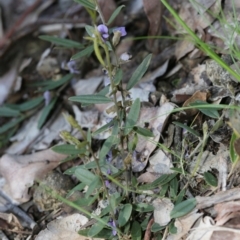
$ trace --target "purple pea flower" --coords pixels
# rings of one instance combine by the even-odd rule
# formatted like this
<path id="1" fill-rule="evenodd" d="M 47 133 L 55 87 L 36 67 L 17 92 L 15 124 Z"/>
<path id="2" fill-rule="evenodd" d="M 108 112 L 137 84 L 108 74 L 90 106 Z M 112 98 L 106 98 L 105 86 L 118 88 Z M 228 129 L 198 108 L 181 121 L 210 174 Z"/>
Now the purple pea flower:
<path id="1" fill-rule="evenodd" d="M 50 91 L 45 91 L 43 94 L 43 95 L 45 102 L 45 106 L 48 106 L 51 101 L 51 95 Z"/>
<path id="2" fill-rule="evenodd" d="M 109 38 L 108 27 L 103 24 L 101 24 L 97 26 L 97 28 L 99 32 L 100 33 L 102 38 L 104 39 L 102 40 L 107 40 L 108 36 Z"/>
<path id="3" fill-rule="evenodd" d="M 115 222 L 112 220 L 111 219 L 108 223 L 111 228 L 112 226 L 112 235 L 115 236 L 117 235 L 116 226 Z"/>
<path id="4" fill-rule="evenodd" d="M 78 74 L 81 72 L 77 70 L 77 65 L 76 61 L 72 60 L 68 62 L 67 65 L 68 68 L 71 74 L 72 73 Z"/>
<path id="5" fill-rule="evenodd" d="M 114 32 L 120 31 L 119 32 L 121 33 L 121 37 L 128 35 L 127 34 L 126 29 L 125 31 L 125 27 L 116 27 L 118 28 L 114 28 L 113 31 Z"/>

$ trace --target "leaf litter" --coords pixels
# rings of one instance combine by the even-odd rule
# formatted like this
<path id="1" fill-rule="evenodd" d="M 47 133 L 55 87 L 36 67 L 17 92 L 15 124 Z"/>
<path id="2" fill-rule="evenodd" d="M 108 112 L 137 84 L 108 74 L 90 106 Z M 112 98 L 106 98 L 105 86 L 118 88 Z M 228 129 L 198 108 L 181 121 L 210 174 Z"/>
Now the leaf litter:
<path id="1" fill-rule="evenodd" d="M 130 57 L 122 66 L 123 72 L 123 86 L 130 91 L 124 96 L 134 101 L 141 100 L 141 106 L 134 130 L 128 137 L 136 150 L 130 160 L 133 187 L 136 191 L 137 196 L 133 205 L 127 203 L 121 206 L 116 213 L 121 228 L 129 221 L 129 227 L 140 226 L 142 232 L 139 234 L 146 239 L 239 239 L 239 181 L 238 170 L 239 152 L 238 109 L 233 115 L 230 110 L 212 109 L 203 109 L 200 105 L 223 104 L 237 107 L 238 103 L 239 84 L 237 80 L 204 53 L 200 51 L 182 28 L 173 26 L 178 24 L 160 1 L 134 1 L 125 5 L 110 26 L 126 26 L 129 36 L 122 40 L 116 48 L 116 54 Z M 0 96 L 1 107 L 0 112 L 0 141 L 1 147 L 0 170 L 1 187 L 0 192 L 0 211 L 5 213 L 7 203 L 14 207 L 8 211 L 10 215 L 0 215 L 5 227 L 0 230 L 9 239 L 26 239 L 31 236 L 37 239 L 89 239 L 80 235 L 86 230 L 99 231 L 106 230 L 106 236 L 101 235 L 101 239 L 109 239 L 110 225 L 106 228 L 98 220 L 74 210 L 67 211 L 62 205 L 56 205 L 56 209 L 38 211 L 35 201 L 30 201 L 41 184 L 53 170 L 68 177 L 74 187 L 69 187 L 64 194 L 65 198 L 73 199 L 80 206 L 103 219 L 109 210 L 109 203 L 98 209 L 100 199 L 94 198 L 95 185 L 81 185 L 84 178 L 70 177 L 77 167 L 84 166 L 84 157 L 79 148 L 79 154 L 66 155 L 53 152 L 49 148 L 55 145 L 60 145 L 68 139 L 68 145 L 84 146 L 84 137 L 109 123 L 109 127 L 92 137 L 91 143 L 95 152 L 99 152 L 104 140 L 112 136 L 112 128 L 116 115 L 112 111 L 112 104 L 95 104 L 84 106 L 76 102 L 71 102 L 67 99 L 76 95 L 97 94 L 107 85 L 108 79 L 92 52 L 71 63 L 71 57 L 87 46 L 85 28 L 92 21 L 85 8 L 75 2 L 36 1 L 33 5 L 28 1 L 16 1 L 15 11 L 8 11 L 9 15 L 3 15 L 1 21 L 5 22 L 1 41 Z M 239 71 L 238 51 L 239 39 L 237 34 L 239 5 L 238 1 L 227 2 L 221 11 L 220 1 L 198 1 L 169 2 L 191 29 L 195 31 L 199 38 L 214 49 L 233 70 Z M 117 172 L 124 165 L 116 152 L 109 151 L 106 155 L 106 159 L 101 164 L 102 172 L 112 172 L 106 185 L 113 197 L 110 204 L 115 207 L 127 200 L 123 198 L 126 182 Z M 118 1 L 99 1 L 103 17 L 108 21 L 114 11 L 120 6 Z M 13 209 L 19 207 L 37 223 L 41 232 L 28 232 L 32 225 Z M 140 81 L 136 86 L 132 75 L 141 62 L 145 62 L 143 68 L 149 64 L 147 72 L 139 75 Z M 83 127 L 80 135 L 62 114 L 72 114 L 77 123 Z M 32 108 L 28 104 L 25 111 L 19 105 L 42 96 L 44 100 Z M 62 44 L 55 44 L 54 40 L 47 42 L 37 39 L 38 35 L 51 35 L 51 39 L 61 38 Z M 153 39 L 152 36 L 166 34 L 180 39 Z M 0 1 L 1 6 L 5 9 L 11 9 L 12 2 Z M 72 137 L 60 139 L 59 133 L 70 132 Z M 146 138 L 140 134 L 144 129 L 153 136 Z M 140 212 L 135 221 L 130 217 L 133 211 Z M 68 48 L 68 40 L 75 41 L 74 47 Z M 148 36 L 148 39 L 134 40 L 138 36 Z M 153 53 L 152 60 L 144 59 L 149 53 Z M 125 155 L 124 164 L 128 165 L 129 154 Z M 115 221 L 110 219 L 113 234 Z M 6 116 L 6 109 L 11 109 L 10 116 Z M 221 112 L 222 124 L 217 123 Z M 47 198 L 48 204 L 53 205 L 51 198 Z M 185 201 L 189 201 L 189 206 L 184 206 Z M 98 184 L 97 180 L 90 180 L 94 184 Z M 217 187 L 212 183 L 217 180 Z M 117 100 L 122 101 L 120 94 Z M 86 192 L 89 198 L 83 197 Z"/>

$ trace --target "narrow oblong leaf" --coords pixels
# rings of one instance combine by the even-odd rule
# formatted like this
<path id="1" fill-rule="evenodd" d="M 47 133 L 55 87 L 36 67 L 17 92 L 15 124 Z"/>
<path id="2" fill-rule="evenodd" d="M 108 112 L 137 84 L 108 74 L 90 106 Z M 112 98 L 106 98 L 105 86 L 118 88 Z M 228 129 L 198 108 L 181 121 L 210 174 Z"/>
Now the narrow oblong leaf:
<path id="1" fill-rule="evenodd" d="M 140 240 L 142 239 L 142 235 L 141 226 L 137 221 L 134 221 L 131 228 L 131 236 L 132 240 Z"/>
<path id="2" fill-rule="evenodd" d="M 133 128 L 133 132 L 134 131 L 140 135 L 147 137 L 154 137 L 154 134 L 149 130 L 148 129 L 137 126 Z"/>
<path id="3" fill-rule="evenodd" d="M 68 99 L 71 101 L 83 103 L 90 104 L 95 104 L 108 103 L 113 101 L 109 98 L 105 96 L 96 94 L 97 95 L 83 95 L 71 97 Z"/>
<path id="4" fill-rule="evenodd" d="M 130 204 L 125 204 L 121 210 L 119 214 L 118 223 L 120 227 L 124 226 L 129 220 L 130 217 L 132 212 L 132 205 Z"/>
<path id="5" fill-rule="evenodd" d="M 207 116 L 211 117 L 212 118 L 220 118 L 220 116 L 218 112 L 219 108 L 210 108 L 211 104 L 208 103 L 200 100 L 198 100 L 190 104 L 190 106 L 194 106 L 195 107 L 200 111 Z M 206 105 L 206 107 L 202 108 L 201 105 Z M 209 105 L 209 109 L 208 107 Z"/>
<path id="6" fill-rule="evenodd" d="M 44 97 L 42 96 L 35 98 L 21 104 L 19 106 L 20 111 L 27 111 L 32 109 L 36 107 L 41 103 L 44 101 Z"/>
<path id="7" fill-rule="evenodd" d="M 3 117 L 14 117 L 19 116 L 20 112 L 19 110 L 12 109 L 9 107 L 4 106 L 0 107 L 0 116 Z"/>
<path id="8" fill-rule="evenodd" d="M 86 169 L 81 168 L 77 168 L 74 173 L 74 174 L 80 181 L 88 186 L 90 185 L 95 178 L 95 175 L 93 173 Z"/>
<path id="9" fill-rule="evenodd" d="M 116 73 L 115 77 L 114 78 L 114 84 L 118 85 L 121 81 L 123 76 L 123 72 L 121 68 L 119 68 Z"/>
<path id="10" fill-rule="evenodd" d="M 111 127 L 112 127 L 114 123 L 116 120 L 117 119 L 114 119 L 112 120 L 108 123 L 104 125 L 98 129 L 94 132 L 93 131 L 92 136 L 95 136 L 105 131 Z"/>
<path id="11" fill-rule="evenodd" d="M 197 131 L 191 128 L 190 127 L 179 122 L 174 121 L 173 123 L 178 126 L 186 130 L 194 135 L 198 137 L 201 137 L 200 133 Z"/>
<path id="12" fill-rule="evenodd" d="M 100 151 L 99 156 L 100 161 L 105 159 L 106 156 L 111 149 L 113 145 L 117 144 L 118 143 L 118 139 L 117 136 L 111 135 L 113 136 L 111 136 L 105 140 L 105 141 Z"/>
<path id="13" fill-rule="evenodd" d="M 145 203 L 140 203 L 133 205 L 134 210 L 142 213 L 143 212 L 150 212 L 154 210 L 154 207 L 152 205 Z"/>
<path id="14" fill-rule="evenodd" d="M 96 5 L 92 2 L 91 2 L 88 0 L 73 0 L 78 3 L 79 3 L 85 7 L 86 8 L 88 8 L 92 10 L 96 10 Z"/>
<path id="15" fill-rule="evenodd" d="M 239 158 L 238 154 L 236 153 L 234 145 L 235 141 L 239 138 L 238 137 L 237 135 L 234 131 L 231 137 L 229 149 L 230 157 L 232 163 L 235 163 Z"/>
<path id="16" fill-rule="evenodd" d="M 135 84 L 139 82 L 147 70 L 151 60 L 152 54 L 148 54 L 150 55 L 147 55 L 140 65 L 137 68 L 131 77 L 127 85 L 127 90 L 130 90 Z"/>
<path id="17" fill-rule="evenodd" d="M 61 38 L 47 35 L 43 35 L 39 36 L 40 39 L 51 42 L 51 43 L 62 46 L 69 48 L 75 48 L 82 49 L 83 47 L 83 45 L 78 42 L 72 40 L 66 39 Z"/>
<path id="18" fill-rule="evenodd" d="M 141 99 L 137 98 L 132 105 L 129 112 L 127 116 L 126 123 L 124 131 L 125 136 L 126 135 L 132 130 L 138 119 L 140 111 L 140 100 Z"/>
<path id="19" fill-rule="evenodd" d="M 97 187 L 99 189 L 102 185 L 102 184 L 101 180 L 99 176 L 95 176 L 95 180 L 94 178 L 93 180 L 90 185 L 89 185 L 86 193 L 85 196 L 86 197 L 88 198 L 94 191 Z"/>
<path id="20" fill-rule="evenodd" d="M 38 128 L 40 129 L 42 127 L 50 113 L 54 106 L 57 101 L 57 97 L 54 97 L 50 103 L 50 104 L 44 107 L 40 117 L 38 121 Z"/>
<path id="21" fill-rule="evenodd" d="M 196 199 L 195 198 L 191 198 L 191 199 L 186 200 L 176 205 L 175 205 L 170 214 L 170 217 L 173 218 L 178 218 L 183 216 L 192 211 L 195 207 L 197 203 Z"/>
<path id="22" fill-rule="evenodd" d="M 0 127 L 0 134 L 1 134 L 16 126 L 16 125 L 25 119 L 25 117 L 23 116 L 18 117 L 20 118 L 15 119 L 10 122 L 7 123 Z"/>
<path id="23" fill-rule="evenodd" d="M 102 222 L 98 222 L 96 223 L 89 229 L 88 234 L 89 237 L 93 237 L 95 236 L 106 226 L 110 218 L 111 217 L 106 216 L 108 217 L 103 217 L 102 219 L 105 223 L 104 225 Z"/>
<path id="24" fill-rule="evenodd" d="M 110 25 L 114 20 L 120 12 L 123 7 L 125 7 L 125 5 L 122 5 L 118 7 L 112 14 L 107 23 L 107 25 Z"/>
<path id="25" fill-rule="evenodd" d="M 51 149 L 56 152 L 59 153 L 68 155 L 72 155 L 81 154 L 85 152 L 87 150 L 83 149 L 78 149 L 73 145 L 67 144 L 63 144 L 61 145 L 57 145 L 52 147 Z"/>
<path id="26" fill-rule="evenodd" d="M 71 60 L 75 60 L 85 56 L 90 56 L 92 53 L 94 49 L 92 45 L 85 48 L 85 49 L 77 53 L 71 57 Z"/>
<path id="27" fill-rule="evenodd" d="M 218 183 L 218 182 L 215 176 L 209 172 L 204 172 L 204 178 L 207 183 L 212 186 L 217 187 Z"/>
<path id="28" fill-rule="evenodd" d="M 66 75 L 62 78 L 57 81 L 49 81 L 47 85 L 46 85 L 40 90 L 43 92 L 48 90 L 52 90 L 61 86 L 71 80 L 73 76 L 73 74 L 68 74 Z"/>

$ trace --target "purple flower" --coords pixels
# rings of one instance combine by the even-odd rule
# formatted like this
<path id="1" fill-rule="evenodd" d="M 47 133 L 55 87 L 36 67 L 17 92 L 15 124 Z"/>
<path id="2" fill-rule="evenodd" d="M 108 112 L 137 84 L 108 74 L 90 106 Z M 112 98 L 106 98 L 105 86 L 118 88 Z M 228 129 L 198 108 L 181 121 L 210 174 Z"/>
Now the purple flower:
<path id="1" fill-rule="evenodd" d="M 51 95 L 50 91 L 45 91 L 43 95 L 43 96 L 45 100 L 45 106 L 48 106 L 51 101 Z"/>
<path id="2" fill-rule="evenodd" d="M 67 65 L 70 72 L 71 73 L 79 74 L 80 72 L 81 71 L 77 70 L 77 66 L 76 61 L 72 60 L 68 62 Z"/>
<path id="3" fill-rule="evenodd" d="M 108 181 L 110 180 L 105 180 L 105 186 L 108 188 L 112 187 L 111 186 L 110 182 Z"/>
<path id="4" fill-rule="evenodd" d="M 102 40 L 107 40 L 107 39 L 109 36 L 108 31 L 108 27 L 103 24 L 101 24 L 97 26 L 97 28 L 99 32 L 100 33 L 102 38 L 104 39 Z"/>
<path id="5" fill-rule="evenodd" d="M 116 226 L 115 222 L 112 220 L 111 219 L 108 223 L 111 228 L 112 226 L 112 235 L 115 236 L 117 235 Z"/>
<path id="6" fill-rule="evenodd" d="M 116 27 L 118 28 L 114 28 L 113 31 L 114 32 L 119 31 L 121 33 L 121 37 L 128 35 L 127 34 L 127 33 L 125 29 L 125 27 Z"/>

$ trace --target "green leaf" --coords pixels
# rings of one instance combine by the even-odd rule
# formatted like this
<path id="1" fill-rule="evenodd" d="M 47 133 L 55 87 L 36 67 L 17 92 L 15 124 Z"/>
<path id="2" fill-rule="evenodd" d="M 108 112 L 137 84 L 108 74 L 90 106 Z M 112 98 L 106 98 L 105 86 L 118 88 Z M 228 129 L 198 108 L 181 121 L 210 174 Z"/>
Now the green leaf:
<path id="1" fill-rule="evenodd" d="M 97 95 L 83 95 L 71 97 L 68 99 L 71 101 L 83 103 L 91 104 L 95 104 L 108 103 L 113 101 L 109 98 L 105 96 L 96 94 Z"/>
<path id="2" fill-rule="evenodd" d="M 191 198 L 191 199 L 186 200 L 176 205 L 175 205 L 170 214 L 170 217 L 173 218 L 178 218 L 183 216 L 192 211 L 195 207 L 197 203 L 196 199 L 195 198 Z"/>
<path id="3" fill-rule="evenodd" d="M 177 197 L 178 187 L 178 181 L 176 177 L 174 178 L 170 181 L 170 198 L 174 198 L 173 199 Z"/>
<path id="4" fill-rule="evenodd" d="M 174 222 L 171 222 L 169 226 L 169 232 L 172 234 L 176 234 L 177 232 L 177 228 L 175 226 Z"/>
<path id="5" fill-rule="evenodd" d="M 119 70 L 118 68 L 115 76 L 114 79 L 114 84 L 118 85 L 121 81 L 123 76 L 123 72 L 121 68 L 119 68 Z"/>
<path id="6" fill-rule="evenodd" d="M 99 176 L 95 176 L 95 177 L 91 183 L 88 187 L 87 191 L 85 195 L 86 198 L 87 196 L 87 198 L 93 193 L 96 188 L 100 189 L 99 188 L 103 185 L 102 184 L 101 180 Z"/>
<path id="7" fill-rule="evenodd" d="M 218 182 L 215 176 L 209 172 L 204 172 L 204 178 L 207 183 L 212 186 L 217 187 L 218 186 Z"/>
<path id="8" fill-rule="evenodd" d="M 3 117 L 15 117 L 20 115 L 20 111 L 12 109 L 9 107 L 3 106 L 1 107 L 0 108 L 0 116 Z"/>
<path id="9" fill-rule="evenodd" d="M 218 112 L 219 108 L 213 109 L 215 108 L 209 108 L 208 110 L 207 106 L 210 105 L 209 106 L 212 104 L 207 104 L 209 103 L 202 101 L 199 100 L 195 101 L 196 102 L 190 104 L 190 106 L 194 106 L 195 107 L 204 114 L 212 118 L 220 118 L 220 116 Z M 197 107 L 200 105 L 204 105 L 202 104 L 206 105 L 206 107 L 202 108 L 203 107 Z"/>
<path id="10" fill-rule="evenodd" d="M 77 53 L 71 57 L 71 60 L 75 60 L 81 58 L 85 56 L 90 56 L 92 53 L 94 49 L 92 45 L 85 48 L 85 49 Z"/>
<path id="11" fill-rule="evenodd" d="M 140 111 L 140 104 L 141 106 L 140 100 L 141 99 L 137 98 L 132 105 L 129 112 L 127 116 L 126 123 L 125 127 L 124 132 L 125 135 L 130 134 L 128 133 L 132 130 L 138 119 Z"/>
<path id="12" fill-rule="evenodd" d="M 104 125 L 94 132 L 93 131 L 92 136 L 95 136 L 107 130 L 113 125 L 116 120 L 117 119 L 114 119 L 112 120 L 108 123 Z"/>
<path id="13" fill-rule="evenodd" d="M 140 203 L 138 204 L 134 204 L 133 207 L 135 211 L 143 213 L 144 212 L 151 212 L 155 209 L 154 208 L 152 205 L 145 203 Z"/>
<path id="14" fill-rule="evenodd" d="M 14 127 L 19 123 L 25 119 L 25 118 L 26 117 L 22 116 L 9 122 L 0 127 L 0 134 L 1 134 L 7 131 L 13 127 Z"/>
<path id="15" fill-rule="evenodd" d="M 169 184 L 170 185 L 168 182 L 167 184 L 165 184 L 162 186 L 160 191 L 159 194 L 160 197 L 165 197 L 166 194 L 169 188 Z"/>
<path id="16" fill-rule="evenodd" d="M 176 202 L 175 203 L 176 205 L 181 202 L 182 202 L 183 199 L 185 195 L 186 190 L 184 189 L 182 189 L 176 198 Z"/>
<path id="17" fill-rule="evenodd" d="M 105 141 L 100 151 L 99 156 L 100 161 L 105 159 L 106 156 L 112 147 L 113 145 L 117 144 L 119 140 L 118 140 L 117 136 L 111 135 L 113 136 L 111 136 L 105 140 Z"/>
<path id="18" fill-rule="evenodd" d="M 131 228 L 131 239 L 134 240 L 140 240 L 142 239 L 142 235 L 141 226 L 137 221 L 134 221 Z"/>
<path id="19" fill-rule="evenodd" d="M 157 223 L 153 223 L 153 225 L 151 227 L 151 232 L 152 232 L 154 233 L 162 230 L 167 227 L 165 226 L 161 226 Z"/>
<path id="20" fill-rule="evenodd" d="M 154 134 L 148 129 L 137 126 L 135 126 L 134 128 L 133 126 L 133 131 L 134 131 L 140 135 L 144 136 L 145 137 L 154 137 Z"/>
<path id="21" fill-rule="evenodd" d="M 86 169 L 81 168 L 77 168 L 74 173 L 74 174 L 80 181 L 84 183 L 88 186 L 94 181 L 95 177 L 95 175 L 93 173 Z"/>
<path id="22" fill-rule="evenodd" d="M 88 8 L 92 10 L 96 10 L 96 5 L 92 2 L 91 2 L 88 0 L 73 0 L 78 3 L 79 3 L 85 7 L 86 8 Z"/>
<path id="23" fill-rule="evenodd" d="M 164 174 L 154 181 L 152 183 L 143 185 L 138 187 L 140 188 L 138 189 L 144 190 L 148 190 L 153 189 L 160 186 L 158 185 L 162 185 L 161 186 L 168 183 L 169 182 L 179 173 L 173 173 L 171 174 Z"/>
<path id="24" fill-rule="evenodd" d="M 61 38 L 47 35 L 43 35 L 39 36 L 40 39 L 51 42 L 51 43 L 62 46 L 69 48 L 75 48 L 82 49 L 83 47 L 83 45 L 78 42 L 72 40 L 66 39 Z"/>
<path id="25" fill-rule="evenodd" d="M 19 104 L 19 110 L 22 111 L 27 111 L 32 109 L 36 107 L 44 101 L 44 97 L 42 96 L 35 98 L 21 104 Z"/>
<path id="26" fill-rule="evenodd" d="M 173 123 L 178 126 L 186 130 L 194 135 L 198 137 L 201 137 L 201 134 L 197 131 L 193 129 L 186 125 L 179 122 L 174 121 Z"/>
<path id="27" fill-rule="evenodd" d="M 107 23 L 107 25 L 110 25 L 114 20 L 120 12 L 123 7 L 125 7 L 125 5 L 122 5 L 118 7 L 112 14 Z"/>
<path id="28" fill-rule="evenodd" d="M 95 28 L 89 25 L 86 25 L 85 28 L 86 31 L 90 37 L 94 37 L 92 36 L 95 35 Z"/>
<path id="29" fill-rule="evenodd" d="M 102 219 L 105 223 L 104 225 L 102 222 L 98 222 L 93 225 L 88 232 L 88 236 L 91 237 L 93 237 L 97 235 L 104 227 L 108 225 L 108 222 L 110 218 L 108 215 L 107 217 L 103 217 Z"/>
<path id="30" fill-rule="evenodd" d="M 124 226 L 129 220 L 130 217 L 132 212 L 132 205 L 130 204 L 125 204 L 121 210 L 119 214 L 118 223 L 120 227 Z"/>
<path id="31" fill-rule="evenodd" d="M 151 60 L 152 54 L 150 54 L 145 57 L 145 58 L 135 71 L 129 81 L 127 85 L 127 90 L 129 90 L 138 82 L 139 82 L 147 70 Z"/>
<path id="32" fill-rule="evenodd" d="M 87 150 L 85 149 L 78 149 L 73 145 L 67 144 L 64 144 L 60 145 L 56 145 L 51 148 L 54 151 L 61 154 L 72 155 L 82 154 Z"/>
<path id="33" fill-rule="evenodd" d="M 234 163 L 239 159 L 239 157 L 236 152 L 235 149 L 234 145 L 235 141 L 239 138 L 238 137 L 237 135 L 234 131 L 231 137 L 229 149 L 231 162 Z"/>
<path id="34" fill-rule="evenodd" d="M 61 86 L 71 80 L 73 76 L 73 74 L 68 74 L 64 76 L 64 77 L 57 81 L 49 81 L 48 84 L 49 85 L 47 85 L 40 90 L 43 92 L 48 90 L 52 90 L 56 88 Z"/>
<path id="35" fill-rule="evenodd" d="M 45 122 L 50 113 L 54 106 L 57 101 L 57 97 L 54 97 L 50 103 L 50 104 L 44 107 L 42 111 L 41 115 L 38 121 L 38 128 L 41 129 L 41 128 Z"/>

